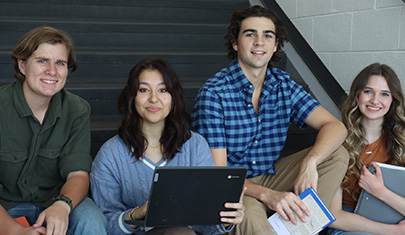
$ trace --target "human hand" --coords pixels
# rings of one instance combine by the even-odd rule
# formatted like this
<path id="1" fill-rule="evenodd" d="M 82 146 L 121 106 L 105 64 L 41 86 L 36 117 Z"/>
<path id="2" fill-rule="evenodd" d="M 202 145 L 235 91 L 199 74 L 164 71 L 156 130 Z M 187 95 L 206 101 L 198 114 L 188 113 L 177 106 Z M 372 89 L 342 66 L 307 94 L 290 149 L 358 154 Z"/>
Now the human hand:
<path id="1" fill-rule="evenodd" d="M 315 192 L 317 190 L 318 176 L 317 166 L 315 162 L 313 161 L 307 160 L 305 158 L 300 167 L 300 170 L 294 184 L 294 191 L 296 195 L 299 195 L 303 192 L 310 187 L 314 188 Z"/>
<path id="2" fill-rule="evenodd" d="M 244 212 L 245 208 L 243 204 L 243 198 L 244 194 L 248 187 L 244 187 L 240 197 L 240 199 L 238 203 L 225 203 L 225 208 L 233 209 L 237 209 L 236 210 L 228 211 L 221 211 L 220 214 L 221 218 L 221 222 L 231 224 L 238 224 L 242 222 L 244 217 Z"/>
<path id="3" fill-rule="evenodd" d="M 384 185 L 381 169 L 377 163 L 373 162 L 372 164 L 375 169 L 375 174 L 373 174 L 365 167 L 367 166 L 363 166 L 362 172 L 359 179 L 359 186 L 363 189 L 367 191 L 369 193 L 378 198 L 380 198 L 379 194 L 383 193 L 386 188 Z"/>
<path id="4" fill-rule="evenodd" d="M 403 220 L 402 220 L 397 224 L 392 226 L 392 232 L 391 230 L 390 234 L 396 234 L 400 235 L 405 234 L 405 219 Z"/>
<path id="5" fill-rule="evenodd" d="M 126 216 L 126 220 L 140 220 L 144 218 L 145 218 L 147 210 L 148 205 L 148 201 L 146 201 L 146 203 L 140 207 L 136 207 L 131 210 L 127 212 Z M 139 226 L 135 225 L 129 225 L 130 227 L 135 229 L 136 228 Z"/>
<path id="6" fill-rule="evenodd" d="M 138 220 L 143 219 L 146 215 L 148 203 L 148 201 L 146 201 L 146 203 L 140 207 L 138 207 L 134 208 L 128 212 L 126 217 L 128 221 L 129 220 Z"/>
<path id="7" fill-rule="evenodd" d="M 294 212 L 298 216 L 301 221 L 305 223 L 306 219 L 305 215 L 310 217 L 310 212 L 308 208 L 302 200 L 298 196 L 291 192 L 286 192 L 274 191 L 266 197 L 269 199 L 263 202 L 272 210 L 278 212 L 281 217 L 286 221 L 290 221 L 294 224 L 298 223 L 295 217 Z"/>
<path id="8" fill-rule="evenodd" d="M 142 205 L 139 209 L 141 213 L 140 212 L 141 219 L 145 218 L 147 211 L 148 205 L 148 201 L 146 201 L 144 205 Z"/>
<path id="9" fill-rule="evenodd" d="M 67 231 L 69 219 L 70 208 L 68 204 L 62 201 L 56 201 L 49 207 L 42 212 L 35 223 L 32 227 L 35 228 L 40 228 L 46 221 L 46 235 L 65 235 Z"/>

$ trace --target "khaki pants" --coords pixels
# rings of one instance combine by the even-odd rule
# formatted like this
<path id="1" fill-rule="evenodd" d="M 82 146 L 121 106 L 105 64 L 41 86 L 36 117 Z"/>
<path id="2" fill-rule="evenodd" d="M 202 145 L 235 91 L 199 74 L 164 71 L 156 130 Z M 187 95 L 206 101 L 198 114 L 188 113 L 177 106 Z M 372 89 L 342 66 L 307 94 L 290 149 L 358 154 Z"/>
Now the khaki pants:
<path id="1" fill-rule="evenodd" d="M 334 152 L 323 162 L 317 168 L 319 177 L 318 180 L 317 191 L 320 196 L 327 206 L 329 206 L 333 197 L 341 183 L 346 172 L 349 158 L 348 153 L 345 148 L 341 146 Z M 289 156 L 278 159 L 275 165 L 276 171 L 276 175 L 264 175 L 250 178 L 251 181 L 257 184 L 279 191 L 293 191 L 294 183 L 299 171 L 301 163 L 311 148 L 308 148 Z M 237 225 L 229 234 L 236 235 L 265 235 L 274 234 L 272 231 L 267 219 L 274 211 L 270 211 L 265 205 L 254 198 L 246 196 L 242 199 L 245 206 L 245 217 L 242 223 Z"/>

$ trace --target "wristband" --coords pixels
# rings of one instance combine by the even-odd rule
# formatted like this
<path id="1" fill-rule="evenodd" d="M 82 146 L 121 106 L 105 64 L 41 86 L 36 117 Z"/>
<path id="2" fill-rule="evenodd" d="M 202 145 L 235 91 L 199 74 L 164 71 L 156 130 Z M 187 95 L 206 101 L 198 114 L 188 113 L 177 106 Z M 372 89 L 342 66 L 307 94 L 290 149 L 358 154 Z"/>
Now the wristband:
<path id="1" fill-rule="evenodd" d="M 68 204 L 71 210 L 70 211 L 74 210 L 73 209 L 72 200 L 68 197 L 64 195 L 61 195 L 57 196 L 55 199 L 54 197 L 54 201 L 63 201 Z"/>

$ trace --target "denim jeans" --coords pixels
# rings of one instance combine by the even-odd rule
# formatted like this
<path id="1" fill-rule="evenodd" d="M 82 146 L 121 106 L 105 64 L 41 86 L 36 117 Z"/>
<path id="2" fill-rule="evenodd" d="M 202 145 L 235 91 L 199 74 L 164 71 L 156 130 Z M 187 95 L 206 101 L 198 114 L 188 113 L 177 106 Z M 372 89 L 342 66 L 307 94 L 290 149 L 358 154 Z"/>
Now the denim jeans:
<path id="1" fill-rule="evenodd" d="M 372 234 L 361 232 L 348 232 L 332 228 L 328 228 L 328 232 L 327 235 L 372 235 Z M 353 213 L 354 212 L 354 208 L 344 207 L 342 207 L 343 212 L 344 211 Z"/>
<path id="2" fill-rule="evenodd" d="M 98 207 L 90 198 L 86 197 L 80 204 L 76 206 L 69 216 L 69 224 L 67 234 L 70 235 L 80 235 L 84 234 L 89 235 L 101 235 L 108 234 L 108 223 L 105 217 L 101 211 Z M 39 215 L 45 208 L 38 207 L 31 203 L 20 203 L 15 207 L 7 211 L 9 215 L 14 218 L 22 216 L 26 216 L 31 223 L 35 223 Z"/>

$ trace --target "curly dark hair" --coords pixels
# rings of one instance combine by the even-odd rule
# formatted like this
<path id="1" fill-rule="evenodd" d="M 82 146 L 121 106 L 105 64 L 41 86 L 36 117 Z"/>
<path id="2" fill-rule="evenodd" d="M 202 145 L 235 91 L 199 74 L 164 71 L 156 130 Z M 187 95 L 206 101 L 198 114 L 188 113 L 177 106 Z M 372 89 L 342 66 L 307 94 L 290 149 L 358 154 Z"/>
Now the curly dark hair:
<path id="1" fill-rule="evenodd" d="M 276 66 L 279 61 L 280 61 L 281 57 L 279 53 L 284 45 L 284 42 L 289 42 L 289 37 L 286 29 L 278 15 L 273 11 L 269 9 L 264 8 L 260 6 L 253 6 L 248 8 L 234 12 L 227 32 L 224 37 L 227 41 L 225 44 L 227 48 L 228 52 L 227 57 L 231 60 L 237 59 L 237 52 L 233 48 L 233 43 L 237 42 L 238 36 L 240 32 L 242 21 L 250 17 L 265 17 L 269 19 L 274 23 L 275 27 L 276 39 L 278 43 L 277 50 L 273 55 L 271 59 L 268 64 L 269 68 Z"/>
<path id="2" fill-rule="evenodd" d="M 162 154 L 167 156 L 167 160 L 173 159 L 176 153 L 179 152 L 182 146 L 191 136 L 191 119 L 185 108 L 185 103 L 183 90 L 177 75 L 169 63 L 161 58 L 146 58 L 142 60 L 130 71 L 128 80 L 118 99 L 118 109 L 123 115 L 123 119 L 121 125 L 118 130 L 118 134 L 123 141 L 132 153 L 132 155 L 137 159 L 141 158 L 146 150 L 148 145 L 147 141 L 142 132 L 142 119 L 137 112 L 135 106 L 135 98 L 139 89 L 139 77 L 142 72 L 146 70 L 156 70 L 160 72 L 163 78 L 167 90 L 172 97 L 172 107 L 170 112 L 165 121 L 165 126 L 160 141 L 162 148 Z"/>

